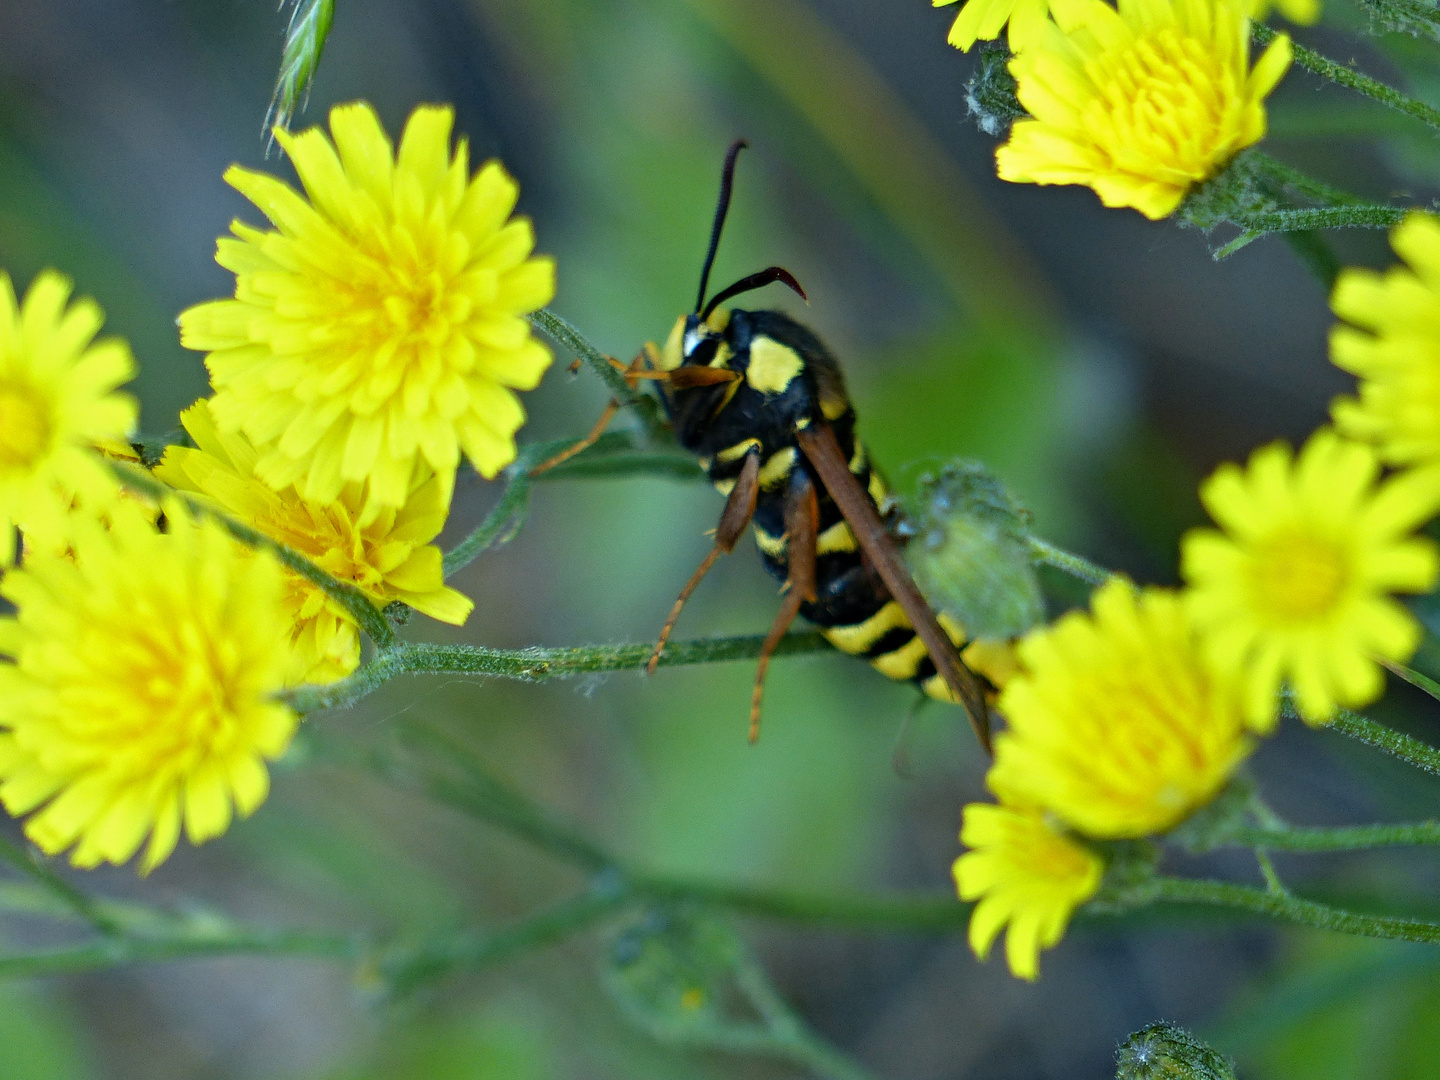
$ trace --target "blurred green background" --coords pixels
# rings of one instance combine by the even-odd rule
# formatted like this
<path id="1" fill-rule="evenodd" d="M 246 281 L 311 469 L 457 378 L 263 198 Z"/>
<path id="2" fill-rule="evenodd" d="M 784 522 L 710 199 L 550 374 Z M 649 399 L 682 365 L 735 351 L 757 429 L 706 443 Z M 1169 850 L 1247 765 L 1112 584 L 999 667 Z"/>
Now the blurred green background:
<path id="1" fill-rule="evenodd" d="M 557 309 L 618 357 L 663 334 L 693 296 L 725 145 L 749 138 L 717 283 L 778 261 L 805 283 L 813 305 L 772 298 L 813 325 L 844 360 L 872 455 L 902 488 L 954 455 L 981 457 L 1013 488 L 1043 534 L 1146 581 L 1173 581 L 1177 536 L 1201 518 L 1194 485 L 1218 462 L 1278 436 L 1304 437 L 1347 381 L 1325 362 L 1326 295 L 1278 239 L 1215 264 L 1203 236 L 1100 207 L 1089 190 L 1005 186 L 993 178 L 993 142 L 966 120 L 963 88 L 973 62 L 944 44 L 952 13 L 918 0 L 343 0 L 303 125 L 321 120 L 329 103 L 368 97 L 395 132 L 416 102 L 452 101 L 475 157 L 503 157 L 561 273 Z M 819 656 L 774 665 L 759 746 L 744 742 L 751 666 L 734 664 L 538 687 L 432 680 L 393 684 L 355 711 L 311 720 L 312 741 L 361 748 L 417 717 L 448 729 L 493 770 L 646 866 L 804 890 L 946 889 L 962 803 L 982 797 L 983 763 L 955 710 L 923 710 L 908 741 L 910 776 L 896 775 L 891 752 L 912 695 L 844 657 Z M 1158 1017 L 1193 1027 L 1240 1060 L 1244 1077 L 1304 1080 L 1427 1077 L 1440 1073 L 1440 971 L 1433 953 L 1165 912 L 1076 925 L 1032 987 L 972 958 L 962 939 L 859 934 L 741 923 L 784 992 L 814 1026 L 883 1077 L 940 1080 L 1106 1077 L 1117 1040 Z M 205 386 L 201 359 L 178 348 L 175 314 L 232 288 L 211 254 L 232 216 L 259 218 L 220 178 L 230 162 L 267 167 L 261 130 L 285 20 L 263 0 L 50 0 L 0 3 L 0 261 L 22 284 L 47 264 L 69 272 L 137 349 L 146 432 L 162 435 Z M 796 1076 L 792 1068 L 747 1058 L 680 1054 L 631 1030 L 597 987 L 602 946 L 590 936 L 386 1009 L 337 969 L 303 961 L 197 961 L 46 982 L 0 984 L 0 1080 L 401 1080 Z M 94 889 L 164 903 L 206 902 L 248 921 L 408 934 L 499 924 L 575 888 L 573 873 L 494 833 L 346 769 L 295 762 L 258 816 L 207 848 L 183 851 L 143 883 L 126 869 L 88 875 Z M 640 478 L 541 485 L 525 530 L 457 579 L 478 605 L 464 630 L 412 624 L 411 635 L 505 646 L 650 640 L 706 543 L 720 500 L 702 485 Z M 1273 152 L 1374 197 L 1433 195 L 1440 158 L 1424 130 L 1295 74 L 1275 98 Z M 1435 786 L 1320 734 L 1292 731 L 1264 747 L 1255 769 L 1280 812 L 1316 824 L 1434 815 Z M 1397 853 L 1282 864 L 1309 894 L 1410 913 L 1434 912 L 1440 875 L 1430 854 Z M 681 636 L 763 631 L 776 594 L 747 545 L 708 579 L 683 619 Z M 1360 15 L 1332 5 L 1329 24 L 1303 38 L 1437 96 L 1435 50 L 1393 38 L 1355 42 Z M 528 402 L 528 439 L 582 433 L 605 401 L 591 376 L 567 377 L 563 358 Z M 1433 740 L 1435 719 L 1414 696 L 1394 690 L 1379 715 Z M 497 493 L 479 480 L 461 486 L 449 535 L 468 531 Z M 1333 237 L 1347 262 L 1386 262 L 1382 236 Z M 47 941 L 47 927 L 0 916 L 0 936 L 13 948 Z M 1249 878 L 1253 866 L 1213 859 L 1197 868 Z"/>

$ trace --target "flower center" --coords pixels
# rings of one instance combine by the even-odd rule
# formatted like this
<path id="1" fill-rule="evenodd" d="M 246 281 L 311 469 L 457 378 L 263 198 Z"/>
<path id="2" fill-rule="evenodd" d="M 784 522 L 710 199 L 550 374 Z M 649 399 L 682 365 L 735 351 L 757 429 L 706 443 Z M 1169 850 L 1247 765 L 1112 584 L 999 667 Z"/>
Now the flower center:
<path id="1" fill-rule="evenodd" d="M 1119 167 L 1171 183 L 1186 183 L 1206 178 L 1231 149 L 1223 121 L 1231 107 L 1230 80 L 1203 43 L 1167 27 L 1142 38 L 1105 66 L 1110 69 L 1091 73 L 1102 94 L 1088 120 L 1097 140 Z"/>
<path id="2" fill-rule="evenodd" d="M 11 384 L 0 384 L 0 473 L 28 471 L 48 448 L 51 436 L 51 427 L 48 421 L 48 411 L 29 388 Z"/>
<path id="3" fill-rule="evenodd" d="M 1350 576 L 1348 561 L 1344 551 L 1334 544 L 1303 533 L 1281 532 L 1258 546 L 1250 570 L 1253 587 L 1263 610 L 1285 622 L 1307 622 L 1322 617 L 1332 610 L 1348 583 Z"/>

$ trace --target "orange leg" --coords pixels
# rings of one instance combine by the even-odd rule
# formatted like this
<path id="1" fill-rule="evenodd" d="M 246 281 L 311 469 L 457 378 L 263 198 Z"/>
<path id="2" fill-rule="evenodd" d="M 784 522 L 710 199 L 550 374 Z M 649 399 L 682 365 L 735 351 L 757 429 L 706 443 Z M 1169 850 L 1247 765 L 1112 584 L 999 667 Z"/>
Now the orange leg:
<path id="1" fill-rule="evenodd" d="M 666 644 L 684 606 L 699 583 L 721 555 L 730 553 L 753 515 L 759 489 L 759 454 L 753 451 L 746 456 L 741 472 L 729 497 L 717 528 L 714 545 L 679 595 L 662 630 L 646 667 L 647 673 L 653 674 Z"/>
<path id="2" fill-rule="evenodd" d="M 819 518 L 818 502 L 814 488 L 805 472 L 797 469 L 791 475 L 791 486 L 786 498 L 787 553 L 789 570 L 785 599 L 762 646 L 758 661 L 750 714 L 749 741 L 753 744 L 758 740 L 764 679 L 774 652 L 798 614 L 802 603 L 816 599 L 816 567 Z"/>

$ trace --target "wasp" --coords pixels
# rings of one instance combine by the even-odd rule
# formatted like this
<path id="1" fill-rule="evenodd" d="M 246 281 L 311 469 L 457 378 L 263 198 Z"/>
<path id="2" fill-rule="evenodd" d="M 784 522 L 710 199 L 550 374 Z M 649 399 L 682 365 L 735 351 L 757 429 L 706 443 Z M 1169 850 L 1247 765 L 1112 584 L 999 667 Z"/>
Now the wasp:
<path id="1" fill-rule="evenodd" d="M 798 614 L 815 624 L 836 649 L 867 659 L 883 676 L 917 683 L 927 695 L 964 706 L 983 748 L 991 750 L 986 686 L 959 656 L 966 633 L 950 619 L 931 610 L 901 559 L 900 509 L 855 434 L 855 414 L 839 363 L 814 333 L 781 311 L 744 311 L 723 306 L 736 297 L 778 282 L 809 302 L 799 282 L 784 267 L 770 266 L 706 297 L 735 182 L 735 164 L 747 144 L 741 138 L 727 152 L 695 309 L 677 319 L 663 348 L 649 344 L 630 366 L 611 360 L 630 382 L 653 381 L 679 444 L 697 456 L 711 481 L 726 500 L 713 545 L 676 600 L 646 667 L 653 673 L 683 607 L 718 558 L 732 551 L 750 525 L 767 570 L 784 585 L 784 599 L 760 651 L 750 703 L 750 742 L 760 737 L 760 703 L 770 659 Z M 548 470 L 594 444 L 621 406 L 613 400 L 589 435 L 531 472 Z"/>
<path id="2" fill-rule="evenodd" d="M 745 277 L 707 299 L 710 274 L 729 210 L 738 155 L 747 144 L 741 139 L 728 149 L 695 309 L 679 318 L 662 349 L 649 344 L 643 356 L 680 445 L 696 455 L 717 490 L 727 497 L 711 550 L 678 597 L 649 662 L 652 672 L 686 601 L 719 556 L 730 553 L 749 524 L 768 572 L 784 584 L 784 598 L 759 656 L 751 707 L 750 740 L 757 738 L 764 677 L 771 656 L 798 614 L 818 627 L 839 650 L 865 658 L 888 678 L 917 683 L 928 695 L 965 706 L 981 745 L 990 750 L 985 687 L 959 656 L 966 639 L 961 627 L 929 608 L 902 561 L 899 509 L 856 435 L 856 417 L 838 361 L 813 332 L 781 311 L 726 308 L 727 301 L 774 283 L 783 284 L 805 299 L 805 292 L 789 272 L 776 265 Z"/>

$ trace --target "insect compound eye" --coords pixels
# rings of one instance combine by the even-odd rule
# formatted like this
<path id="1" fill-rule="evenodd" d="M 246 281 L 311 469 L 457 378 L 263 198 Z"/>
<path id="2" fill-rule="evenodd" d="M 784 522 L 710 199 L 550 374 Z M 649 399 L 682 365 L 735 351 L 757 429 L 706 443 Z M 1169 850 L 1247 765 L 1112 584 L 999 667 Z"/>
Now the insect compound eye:
<path id="1" fill-rule="evenodd" d="M 716 337 L 707 335 L 699 338 L 692 343 L 688 341 L 685 357 L 685 363 L 696 365 L 707 365 L 715 358 L 720 340 Z"/>

